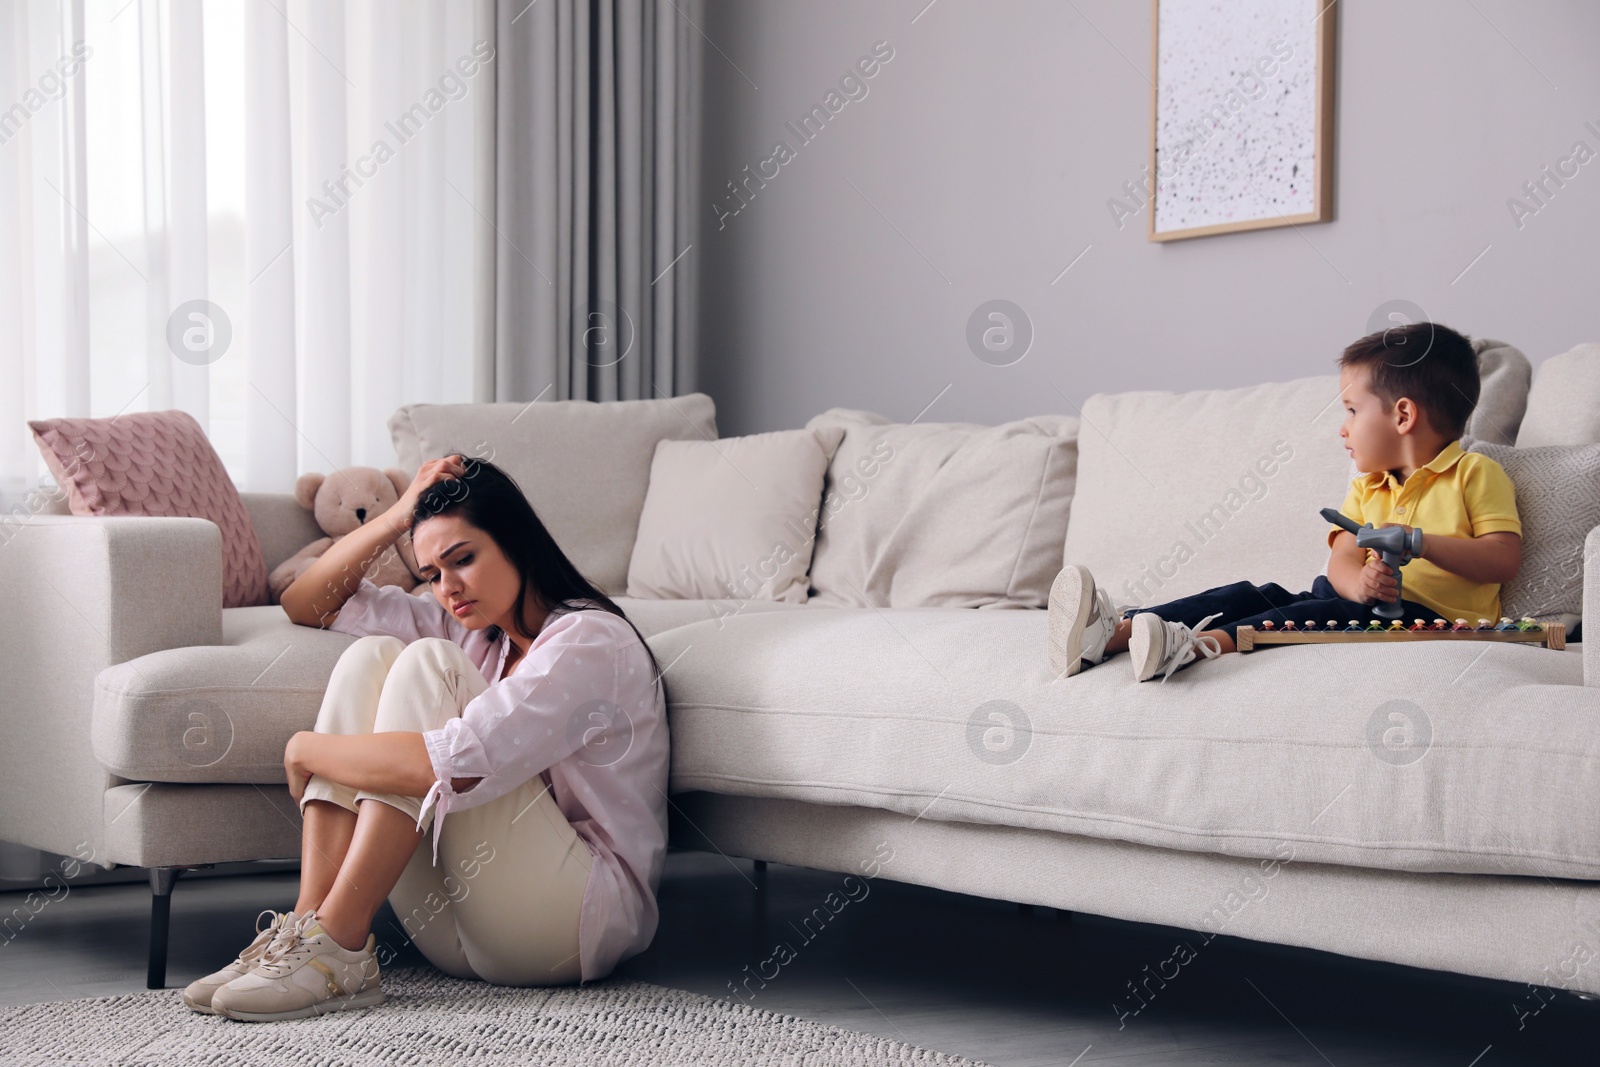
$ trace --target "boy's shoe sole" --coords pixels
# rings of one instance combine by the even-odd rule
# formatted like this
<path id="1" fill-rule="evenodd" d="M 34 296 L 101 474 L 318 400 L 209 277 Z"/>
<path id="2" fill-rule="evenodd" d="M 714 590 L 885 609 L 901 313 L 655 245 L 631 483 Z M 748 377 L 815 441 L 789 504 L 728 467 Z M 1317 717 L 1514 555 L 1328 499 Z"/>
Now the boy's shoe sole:
<path id="1" fill-rule="evenodd" d="M 1203 658 L 1215 658 L 1222 654 L 1218 639 L 1206 635 L 1205 628 L 1222 613 L 1212 613 L 1192 627 L 1169 622 L 1154 613 L 1142 612 L 1132 616 L 1129 650 L 1136 679 L 1141 682 L 1149 680 L 1161 673 L 1163 683 L 1175 672 L 1184 669 Z"/>
<path id="2" fill-rule="evenodd" d="M 1083 566 L 1069 564 L 1060 571 L 1053 582 L 1047 602 L 1047 636 L 1050 667 L 1054 678 L 1071 677 L 1082 669 L 1083 631 L 1094 607 L 1094 581 Z"/>
<path id="3" fill-rule="evenodd" d="M 1141 682 L 1152 679 L 1160 669 L 1165 651 L 1165 628 L 1160 617 L 1152 613 L 1142 613 L 1132 616 L 1129 651 L 1136 679 Z"/>

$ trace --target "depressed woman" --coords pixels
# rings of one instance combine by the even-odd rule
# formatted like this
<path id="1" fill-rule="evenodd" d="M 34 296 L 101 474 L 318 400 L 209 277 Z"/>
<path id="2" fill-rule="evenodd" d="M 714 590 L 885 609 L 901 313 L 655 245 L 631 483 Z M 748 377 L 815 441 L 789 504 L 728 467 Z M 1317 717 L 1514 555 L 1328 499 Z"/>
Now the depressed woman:
<path id="1" fill-rule="evenodd" d="M 517 484 L 495 464 L 455 454 L 425 462 L 398 503 L 339 540 L 283 593 L 281 605 L 294 622 L 356 636 L 335 665 L 314 727 L 291 736 L 283 756 L 287 782 L 304 818 L 300 888 L 293 911 L 277 913 L 230 965 L 187 986 L 183 1000 L 192 1009 L 247 1021 L 291 1019 L 383 1003 L 374 916 L 386 898 L 419 952 L 447 975 L 515 986 L 559 985 L 601 979 L 621 960 L 647 948 L 658 926 L 657 892 L 666 851 L 668 747 L 664 689 L 653 653 L 620 608 L 581 575 L 548 532 Z M 431 596 L 366 580 L 367 569 L 407 533 Z"/>

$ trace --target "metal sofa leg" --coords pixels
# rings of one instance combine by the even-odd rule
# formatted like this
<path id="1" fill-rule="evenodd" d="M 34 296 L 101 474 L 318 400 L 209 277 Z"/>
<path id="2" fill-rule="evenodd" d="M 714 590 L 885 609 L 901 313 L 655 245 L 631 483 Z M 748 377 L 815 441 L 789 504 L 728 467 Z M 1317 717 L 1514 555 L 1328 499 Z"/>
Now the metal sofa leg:
<path id="1" fill-rule="evenodd" d="M 147 989 L 164 989 L 167 961 L 171 893 L 181 867 L 157 867 L 149 870 L 152 897 L 147 982 Z"/>
<path id="2" fill-rule="evenodd" d="M 760 948 L 765 944 L 768 909 L 768 863 L 763 860 L 753 860 L 753 868 L 755 891 L 752 902 L 751 921 L 751 947 Z"/>
<path id="3" fill-rule="evenodd" d="M 152 903 L 148 960 L 147 988 L 153 989 L 164 988 L 169 940 L 169 923 L 171 894 L 179 872 L 215 867 L 212 863 L 150 868 L 149 872 L 152 895 Z"/>

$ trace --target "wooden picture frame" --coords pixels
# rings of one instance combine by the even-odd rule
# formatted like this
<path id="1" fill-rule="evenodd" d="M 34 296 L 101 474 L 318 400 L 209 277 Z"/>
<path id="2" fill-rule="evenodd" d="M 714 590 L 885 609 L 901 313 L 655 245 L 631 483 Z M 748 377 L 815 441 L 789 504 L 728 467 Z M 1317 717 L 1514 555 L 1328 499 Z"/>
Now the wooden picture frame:
<path id="1" fill-rule="evenodd" d="M 1149 195 L 1148 240 L 1158 242 L 1332 220 L 1335 35 L 1338 0 L 1257 0 L 1223 8 L 1239 19 L 1247 7 L 1255 14 L 1267 12 L 1294 28 L 1309 10 L 1301 46 L 1312 53 L 1315 69 L 1297 78 L 1295 90 L 1282 93 L 1273 112 L 1269 91 L 1256 98 L 1212 74 L 1199 77 L 1195 85 L 1184 85 L 1179 73 L 1195 76 L 1196 70 L 1180 71 L 1176 57 L 1168 74 L 1168 141 L 1163 145 L 1161 28 L 1163 5 L 1176 19 L 1193 18 L 1202 7 L 1216 8 L 1199 0 L 1152 0 L 1152 78 L 1150 159 L 1146 188 Z M 1310 137 L 1312 190 L 1295 187 L 1285 195 L 1282 178 L 1252 167 L 1240 158 L 1259 151 L 1263 162 L 1272 151 L 1303 156 L 1303 138 Z M 1216 51 L 1197 49 L 1190 65 L 1229 63 L 1243 36 L 1237 26 L 1227 29 L 1190 25 L 1173 31 L 1173 38 L 1212 36 L 1219 39 Z M 1212 143 L 1209 135 L 1197 152 L 1175 134 L 1190 129 L 1224 139 L 1231 134 L 1234 144 L 1233 156 L 1211 152 L 1213 172 L 1197 171 L 1195 167 Z M 1241 87 L 1249 77 L 1270 87 L 1264 71 L 1273 65 L 1259 59 L 1238 76 Z M 1161 153 L 1164 147 L 1172 160 L 1165 182 L 1161 175 Z M 1169 228 L 1162 228 L 1163 192 L 1168 202 Z M 1232 111 L 1222 101 L 1238 98 L 1248 105 Z M 1290 214 L 1272 205 L 1288 198 Z M 1208 98 L 1218 101 L 1202 109 L 1199 103 Z M 1179 114 L 1189 119 L 1176 126 Z"/>

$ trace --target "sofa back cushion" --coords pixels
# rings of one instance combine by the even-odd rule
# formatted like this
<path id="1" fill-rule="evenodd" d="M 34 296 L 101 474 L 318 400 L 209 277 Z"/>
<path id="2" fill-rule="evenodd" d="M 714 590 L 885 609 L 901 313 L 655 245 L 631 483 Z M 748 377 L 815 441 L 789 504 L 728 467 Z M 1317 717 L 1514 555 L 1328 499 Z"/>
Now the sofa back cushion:
<path id="1" fill-rule="evenodd" d="M 808 597 L 808 576 L 827 466 L 845 432 L 839 425 L 815 429 L 783 430 L 708 441 L 662 440 L 656 445 L 648 490 L 628 570 L 628 598 L 772 600 L 803 605 Z"/>
<path id="2" fill-rule="evenodd" d="M 1118 605 L 1147 606 L 1240 580 L 1280 584 L 1292 593 L 1307 590 L 1326 564 L 1326 523 L 1318 509 L 1341 506 L 1354 473 L 1338 432 L 1344 416 L 1336 374 L 1234 389 L 1190 392 L 1146 391 L 1093 395 L 1083 403 L 1076 493 L 1064 548 L 1064 561 L 1086 565 Z"/>
<path id="3" fill-rule="evenodd" d="M 1044 415 L 992 427 L 974 423 L 899 424 L 872 412 L 835 407 L 807 421 L 807 429 L 841 426 L 846 432 L 829 466 L 811 572 L 810 603 L 824 606 L 1041 608 L 1045 606 L 1057 570 L 1073 500 L 1079 420 L 1074 416 Z"/>
<path id="4" fill-rule="evenodd" d="M 1240 580 L 1283 585 L 1290 592 L 1303 592 L 1327 567 L 1326 522 L 1317 514 L 1321 507 L 1339 507 L 1358 471 L 1337 436 L 1344 417 L 1337 374 L 1235 389 L 1176 393 L 1152 391 L 1093 396 L 1083 405 L 1077 497 L 1063 561 L 1085 564 L 1118 605 L 1147 606 Z M 1463 436 L 1495 443 L 1511 443 L 1533 408 L 1530 397 L 1531 364 L 1521 351 L 1503 341 L 1481 338 L 1471 342 L 1479 363 L 1481 394 Z"/>
<path id="5" fill-rule="evenodd" d="M 657 441 L 716 439 L 715 404 L 708 394 L 694 393 L 669 398 L 602 402 L 572 400 L 531 403 L 414 404 L 401 407 L 387 420 L 400 466 L 413 475 L 424 461 L 456 452 L 495 463 L 514 477 L 555 540 L 583 575 L 609 596 L 624 595 L 630 558 L 646 494 Z"/>
<path id="6" fill-rule="evenodd" d="M 1463 436 L 1495 444 L 1510 445 L 1515 443 L 1527 409 L 1533 372 L 1531 363 L 1520 350 L 1502 341 L 1477 337 L 1471 344 L 1478 358 L 1480 378 L 1480 397 L 1467 423 Z"/>
<path id="7" fill-rule="evenodd" d="M 1518 448 L 1600 443 L 1600 344 L 1585 343 L 1545 360 L 1535 372 L 1529 394 L 1526 413 L 1515 441 Z"/>
<path id="8" fill-rule="evenodd" d="M 1531 617 L 1545 623 L 1562 622 L 1570 634 L 1582 620 L 1584 551 L 1586 537 L 1600 522 L 1600 443 L 1570 446 L 1511 447 L 1467 438 L 1462 441 L 1468 451 L 1480 453 L 1499 463 L 1513 483 L 1518 517 L 1521 523 L 1521 561 L 1516 577 L 1499 588 L 1503 615 L 1516 619 Z"/>

